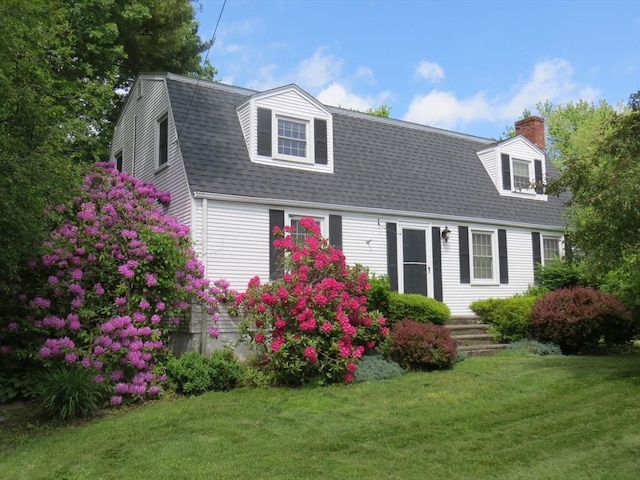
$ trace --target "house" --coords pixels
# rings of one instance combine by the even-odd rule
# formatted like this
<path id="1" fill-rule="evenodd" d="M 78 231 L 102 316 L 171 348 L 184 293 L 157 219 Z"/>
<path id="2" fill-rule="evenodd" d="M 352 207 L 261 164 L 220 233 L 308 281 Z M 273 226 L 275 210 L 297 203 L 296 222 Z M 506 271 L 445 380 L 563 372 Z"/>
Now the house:
<path id="1" fill-rule="evenodd" d="M 349 264 L 361 263 L 377 274 L 388 274 L 394 290 L 424 294 L 446 302 L 454 315 L 468 314 L 471 301 L 489 297 L 506 297 L 526 290 L 534 282 L 534 265 L 563 254 L 563 200 L 543 193 L 537 186 L 553 171 L 545 152 L 543 119 L 533 116 L 516 124 L 516 137 L 497 141 L 324 105 L 294 84 L 262 92 L 169 74 L 141 74 L 137 79 L 116 124 L 111 155 L 119 168 L 172 193 L 172 201 L 167 212 L 191 227 L 194 243 L 210 279 L 226 278 L 234 289 L 243 291 L 251 277 L 257 275 L 264 280 L 278 276 L 278 253 L 271 247 L 273 226 L 296 225 L 302 216 L 313 216 L 333 245 L 342 249 Z"/>

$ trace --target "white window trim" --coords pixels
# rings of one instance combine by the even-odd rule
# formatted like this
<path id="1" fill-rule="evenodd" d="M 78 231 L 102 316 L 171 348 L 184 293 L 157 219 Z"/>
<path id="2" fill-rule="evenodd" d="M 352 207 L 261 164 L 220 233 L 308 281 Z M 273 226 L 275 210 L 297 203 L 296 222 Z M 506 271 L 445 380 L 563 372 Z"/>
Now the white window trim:
<path id="1" fill-rule="evenodd" d="M 516 158 L 514 156 L 510 155 L 511 184 L 513 189 L 513 192 L 516 193 L 532 195 L 536 195 L 536 191 L 533 185 L 535 181 L 534 159 L 530 159 Z M 529 175 L 528 173 L 529 181 L 529 188 L 516 188 L 515 173 L 514 162 L 526 163 L 528 167 Z"/>
<path id="2" fill-rule="evenodd" d="M 310 217 L 319 222 L 321 234 L 323 238 L 328 239 L 329 237 L 329 216 L 324 214 L 320 215 L 302 211 L 286 211 L 286 225 L 290 227 L 292 224 L 292 220 L 297 220 L 301 219 L 305 217 Z"/>
<path id="3" fill-rule="evenodd" d="M 469 251 L 470 273 L 470 283 L 473 285 L 499 285 L 499 262 L 498 239 L 497 229 L 489 229 L 469 228 Z M 476 278 L 474 274 L 473 233 L 492 235 L 491 236 L 492 260 L 492 278 Z"/>
<path id="4" fill-rule="evenodd" d="M 166 169 L 168 167 L 170 159 L 170 141 L 169 136 L 170 131 L 169 124 L 169 117 L 168 112 L 164 112 L 163 114 L 157 117 L 155 127 L 154 152 L 156 172 Z M 161 125 L 164 120 L 167 120 L 167 143 L 166 147 L 167 151 L 167 161 L 160 165 L 160 131 Z"/>
<path id="5" fill-rule="evenodd" d="M 544 240 L 554 240 L 558 242 L 558 250 L 559 254 L 558 259 L 562 259 L 564 256 L 562 245 L 562 236 L 546 235 L 540 235 L 540 249 L 542 265 L 547 265 L 548 261 L 545 257 Z"/>
<path id="6" fill-rule="evenodd" d="M 290 162 L 295 162 L 310 165 L 315 165 L 314 150 L 314 141 L 315 139 L 313 125 L 313 119 L 295 117 L 288 115 L 284 115 L 276 112 L 272 112 L 272 154 L 274 159 Z M 305 157 L 282 154 L 278 152 L 279 142 L 279 136 L 278 132 L 279 128 L 279 120 L 283 120 L 305 125 Z"/>
<path id="7" fill-rule="evenodd" d="M 396 271 L 398 284 L 398 293 L 405 293 L 404 276 L 404 246 L 402 236 L 404 229 L 417 230 L 424 230 L 425 234 L 426 262 L 427 264 L 427 290 L 431 297 L 433 297 L 434 280 L 432 267 L 433 263 L 433 248 L 430 234 L 432 225 L 431 223 L 427 224 L 418 222 L 401 222 L 397 221 L 397 234 L 396 263 L 397 267 Z"/>

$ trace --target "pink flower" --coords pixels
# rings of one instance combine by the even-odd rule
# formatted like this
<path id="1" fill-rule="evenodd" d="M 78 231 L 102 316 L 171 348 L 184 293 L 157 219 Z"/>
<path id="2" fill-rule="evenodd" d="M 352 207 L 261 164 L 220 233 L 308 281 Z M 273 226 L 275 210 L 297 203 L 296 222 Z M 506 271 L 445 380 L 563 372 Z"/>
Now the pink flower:
<path id="1" fill-rule="evenodd" d="M 354 380 L 354 375 L 351 373 L 347 373 L 346 375 L 345 373 L 344 379 L 345 383 L 352 383 Z"/>
<path id="2" fill-rule="evenodd" d="M 121 405 L 123 400 L 122 396 L 116 395 L 118 396 L 112 396 L 110 402 L 111 405 L 113 406 L 117 406 Z"/>
<path id="3" fill-rule="evenodd" d="M 349 362 L 346 367 L 349 372 L 354 373 L 357 369 L 357 364 L 353 362 Z"/>
<path id="4" fill-rule="evenodd" d="M 318 359 L 316 349 L 312 346 L 306 346 L 304 354 L 307 359 L 309 363 L 313 364 L 317 363 Z"/>
<path id="5" fill-rule="evenodd" d="M 333 328 L 331 323 L 329 322 L 324 322 L 321 327 L 322 332 L 327 333 L 331 332 L 332 328 Z"/>

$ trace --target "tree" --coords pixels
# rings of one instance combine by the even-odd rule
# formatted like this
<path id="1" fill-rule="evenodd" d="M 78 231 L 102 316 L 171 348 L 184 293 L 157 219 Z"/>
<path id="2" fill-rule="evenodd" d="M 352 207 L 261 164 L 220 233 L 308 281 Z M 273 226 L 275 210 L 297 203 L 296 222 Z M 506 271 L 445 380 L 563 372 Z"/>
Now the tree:
<path id="1" fill-rule="evenodd" d="M 604 101 L 597 105 L 580 102 L 560 107 L 546 103 L 539 108 L 547 120 L 550 153 L 560 170 L 560 177 L 549 181 L 548 190 L 554 194 L 567 189 L 572 194 L 568 211 L 569 228 L 572 241 L 582 252 L 587 270 L 606 289 L 618 294 L 636 313 L 640 312 L 640 247 L 640 112 L 637 94 L 632 95 L 627 108 L 615 109 Z"/>
<path id="2" fill-rule="evenodd" d="M 365 112 L 365 113 L 381 117 L 386 117 L 387 119 L 390 115 L 392 107 L 389 106 L 385 104 L 381 104 L 378 108 L 368 108 Z"/>
<path id="3" fill-rule="evenodd" d="M 77 165 L 106 159 L 112 135 L 113 122 L 128 88 L 139 71 L 172 71 L 176 73 L 215 75 L 215 69 L 208 63 L 200 66 L 200 54 L 210 46 L 198 38 L 194 4 L 188 0 L 0 0 L 0 153 L 0 229 L 3 233 L 0 243 L 0 293 L 9 291 L 19 279 L 19 268 L 28 256 L 36 252 L 45 227 L 42 218 L 43 207 L 69 201 L 77 181 Z"/>

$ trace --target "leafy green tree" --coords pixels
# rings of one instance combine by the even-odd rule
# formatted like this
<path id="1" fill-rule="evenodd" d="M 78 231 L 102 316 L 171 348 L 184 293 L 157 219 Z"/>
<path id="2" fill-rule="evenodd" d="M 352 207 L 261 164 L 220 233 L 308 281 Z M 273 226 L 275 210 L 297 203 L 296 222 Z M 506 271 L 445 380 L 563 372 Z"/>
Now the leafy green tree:
<path id="1" fill-rule="evenodd" d="M 195 15 L 196 2 L 184 0 L 0 0 L 0 155 L 0 268 L 0 293 L 7 292 L 20 279 L 19 270 L 27 257 L 36 254 L 45 228 L 42 214 L 46 206 L 59 204 L 69 200 L 78 182 L 78 165 L 106 159 L 112 135 L 113 123 L 125 95 L 139 71 L 169 71 L 185 74 L 199 74 L 211 80 L 216 72 L 210 63 L 200 64 L 200 54 L 211 45 L 200 40 Z"/>
<path id="2" fill-rule="evenodd" d="M 392 107 L 389 106 L 385 104 L 381 104 L 378 108 L 370 108 L 365 111 L 365 113 L 366 113 L 377 116 L 384 117 L 388 118 L 390 115 Z"/>

